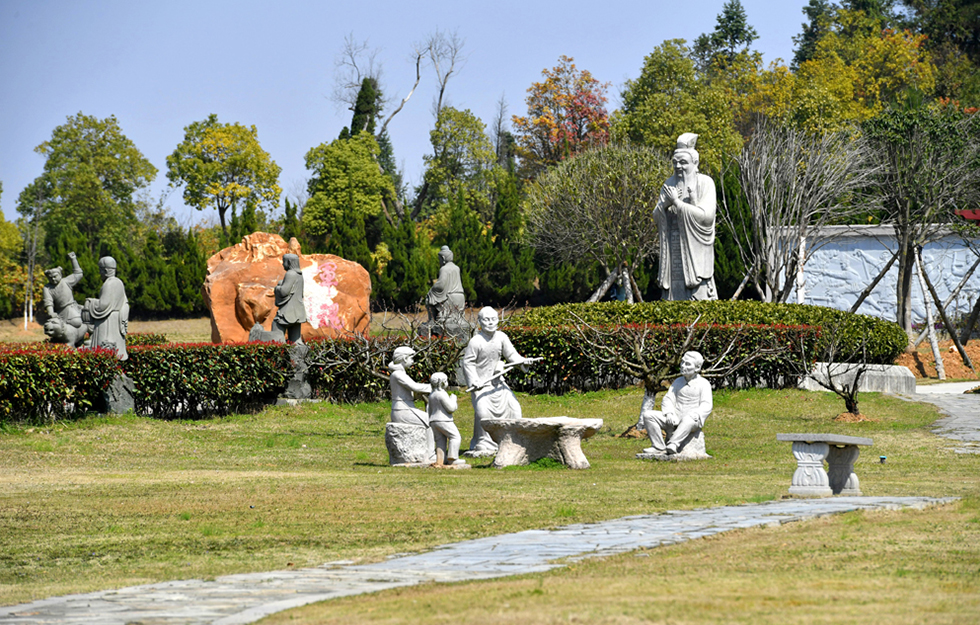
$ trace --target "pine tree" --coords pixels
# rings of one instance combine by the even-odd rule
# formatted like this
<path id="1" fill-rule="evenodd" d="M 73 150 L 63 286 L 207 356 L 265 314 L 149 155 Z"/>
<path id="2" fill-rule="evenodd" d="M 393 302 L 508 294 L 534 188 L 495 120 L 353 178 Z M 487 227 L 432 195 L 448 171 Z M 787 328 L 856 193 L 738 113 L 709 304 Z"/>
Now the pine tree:
<path id="1" fill-rule="evenodd" d="M 536 273 L 533 261 L 533 253 L 529 247 L 521 244 L 519 239 L 523 226 L 523 219 L 520 207 L 520 196 L 517 186 L 517 179 L 513 173 L 509 173 L 498 183 L 492 232 L 494 255 L 487 268 L 487 277 L 493 291 L 493 297 L 488 303 L 499 306 L 527 300 L 533 293 Z"/>

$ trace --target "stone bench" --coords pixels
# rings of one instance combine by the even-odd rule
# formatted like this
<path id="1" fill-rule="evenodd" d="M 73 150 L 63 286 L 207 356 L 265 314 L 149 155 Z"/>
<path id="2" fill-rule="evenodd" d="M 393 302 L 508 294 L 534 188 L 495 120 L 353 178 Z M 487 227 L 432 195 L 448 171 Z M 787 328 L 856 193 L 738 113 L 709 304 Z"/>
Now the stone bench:
<path id="1" fill-rule="evenodd" d="M 481 422 L 484 429 L 499 446 L 493 465 L 496 469 L 514 465 L 526 465 L 542 458 L 548 457 L 573 469 L 588 469 L 590 465 L 581 448 L 581 441 L 594 435 L 603 425 L 603 419 L 578 419 L 563 416 L 557 417 L 528 419 L 498 418 L 483 419 Z"/>
<path id="2" fill-rule="evenodd" d="M 873 444 L 872 439 L 868 438 L 840 435 L 807 433 L 801 434 L 792 433 L 788 434 L 777 434 L 777 441 L 792 442 L 792 451 L 797 461 L 798 466 L 793 476 L 789 494 L 813 497 L 824 497 L 834 495 L 861 495 L 858 479 L 853 469 L 854 463 L 858 457 L 860 445 L 869 446 Z M 823 460 L 828 462 L 829 471 L 824 471 Z"/>

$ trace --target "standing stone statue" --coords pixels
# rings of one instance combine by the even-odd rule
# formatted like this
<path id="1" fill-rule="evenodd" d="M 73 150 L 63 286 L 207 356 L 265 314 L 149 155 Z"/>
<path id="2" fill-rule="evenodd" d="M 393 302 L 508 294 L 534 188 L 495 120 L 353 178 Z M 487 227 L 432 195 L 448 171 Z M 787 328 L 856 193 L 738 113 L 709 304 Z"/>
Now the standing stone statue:
<path id="1" fill-rule="evenodd" d="M 675 173 L 664 183 L 654 214 L 659 230 L 660 246 L 660 264 L 658 282 L 665 300 L 717 300 L 717 292 L 713 276 L 716 208 L 716 194 L 714 182 L 711 178 L 698 172 L 699 155 L 695 148 L 697 134 L 685 133 L 678 138 L 672 161 Z"/>
<path id="2" fill-rule="evenodd" d="M 275 301 L 278 310 L 273 320 L 272 329 L 275 334 L 281 334 L 290 343 L 303 343 L 301 330 L 302 324 L 307 321 L 306 311 L 303 299 L 304 295 L 304 279 L 299 264 L 299 257 L 295 254 L 284 254 L 283 259 L 283 266 L 286 272 L 283 278 L 274 289 Z"/>
<path id="3" fill-rule="evenodd" d="M 430 427 L 432 428 L 436 446 L 437 464 L 446 465 L 452 465 L 458 462 L 466 464 L 458 458 L 461 441 L 461 436 L 453 420 L 453 414 L 458 408 L 458 399 L 456 395 L 447 393 L 448 377 L 444 372 L 435 372 L 430 378 L 431 392 L 429 396 L 427 410 Z"/>
<path id="4" fill-rule="evenodd" d="M 660 411 L 648 410 L 641 415 L 641 421 L 649 436 L 651 446 L 637 456 L 641 458 L 666 460 L 677 459 L 681 460 L 710 458 L 706 453 L 702 429 L 713 408 L 712 390 L 709 382 L 699 374 L 704 360 L 700 352 L 689 351 L 681 358 L 681 375 L 672 384 L 663 399 Z M 667 436 L 666 444 L 663 431 Z"/>
<path id="5" fill-rule="evenodd" d="M 495 454 L 498 446 L 483 428 L 480 421 L 486 418 L 522 418 L 522 410 L 515 395 L 504 379 L 504 374 L 510 367 L 538 360 L 525 358 L 518 353 L 505 333 L 497 330 L 499 320 L 496 311 L 490 307 L 485 307 L 478 313 L 479 330 L 469 341 L 462 357 L 462 367 L 468 385 L 474 410 L 474 422 L 473 437 L 465 455 L 471 457 L 483 457 Z"/>
<path id="6" fill-rule="evenodd" d="M 42 289 L 42 303 L 48 318 L 44 323 L 44 331 L 53 343 L 66 343 L 76 348 L 82 345 L 86 334 L 90 329 L 82 320 L 81 308 L 74 299 L 73 289 L 84 275 L 74 252 L 68 254 L 71 261 L 73 270 L 71 275 L 64 277 L 61 266 L 49 269 L 44 272 L 49 281 Z"/>
<path id="7" fill-rule="evenodd" d="M 415 351 L 411 347 L 402 346 L 395 349 L 388 367 L 391 373 L 389 380 L 391 395 L 390 423 L 386 427 L 385 437 L 391 464 L 430 464 L 436 462 L 435 441 L 427 412 L 415 407 L 415 394 L 428 395 L 433 390 L 429 384 L 415 382 L 406 371 L 414 364 Z"/>
<path id="8" fill-rule="evenodd" d="M 126 337 L 128 330 L 128 317 L 130 309 L 123 282 L 116 276 L 116 261 L 111 257 L 107 256 L 100 259 L 98 265 L 103 284 L 98 298 L 87 298 L 82 313 L 83 321 L 92 323 L 92 329 L 89 348 L 101 347 L 114 350 L 120 360 L 127 360 Z"/>
<path id="9" fill-rule="evenodd" d="M 453 252 L 446 246 L 442 246 L 438 254 L 441 267 L 437 279 L 429 291 L 426 298 L 428 315 L 430 325 L 434 323 L 445 324 L 450 323 L 461 324 L 463 312 L 465 308 L 465 295 L 461 280 L 459 267 L 453 263 Z"/>

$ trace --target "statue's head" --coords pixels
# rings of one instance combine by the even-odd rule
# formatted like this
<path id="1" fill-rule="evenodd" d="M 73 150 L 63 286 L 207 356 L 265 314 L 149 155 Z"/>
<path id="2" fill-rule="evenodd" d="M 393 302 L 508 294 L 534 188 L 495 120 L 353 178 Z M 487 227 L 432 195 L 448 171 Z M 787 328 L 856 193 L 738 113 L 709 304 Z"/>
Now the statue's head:
<path id="1" fill-rule="evenodd" d="M 489 306 L 481 309 L 478 314 L 478 322 L 481 330 L 488 333 L 492 333 L 496 331 L 498 326 L 499 320 L 498 315 L 495 309 Z"/>
<path id="2" fill-rule="evenodd" d="M 673 154 L 672 161 L 675 173 L 679 175 L 689 176 L 698 172 L 699 160 L 699 154 L 695 148 L 696 142 L 699 135 L 692 133 L 685 133 L 678 137 L 676 148 Z"/>
<path id="3" fill-rule="evenodd" d="M 444 265 L 449 262 L 452 262 L 454 258 L 453 252 L 451 251 L 449 247 L 444 245 L 441 248 L 438 254 L 440 265 Z"/>
<path id="4" fill-rule="evenodd" d="M 115 259 L 109 256 L 100 258 L 98 265 L 101 277 L 104 279 L 115 276 L 117 265 Z"/>
<path id="5" fill-rule="evenodd" d="M 63 275 L 63 271 L 62 267 L 58 266 L 44 271 L 44 275 L 46 276 L 50 283 L 55 284 L 59 283 L 62 279 Z"/>
<path id="6" fill-rule="evenodd" d="M 689 381 L 696 377 L 699 373 L 703 365 L 704 359 L 702 355 L 696 351 L 688 351 L 683 355 L 680 366 L 681 374 Z"/>
<path id="7" fill-rule="evenodd" d="M 448 377 L 446 373 L 440 372 L 436 372 L 431 375 L 430 379 L 430 383 L 433 389 L 442 389 L 448 387 Z"/>
<path id="8" fill-rule="evenodd" d="M 413 358 L 416 353 L 413 348 L 406 346 L 400 346 L 394 350 L 392 359 L 394 364 L 402 365 L 407 368 L 413 364 Z"/>
<path id="9" fill-rule="evenodd" d="M 299 269 L 299 259 L 298 255 L 294 254 L 283 254 L 283 266 L 286 271 L 293 269 Z"/>

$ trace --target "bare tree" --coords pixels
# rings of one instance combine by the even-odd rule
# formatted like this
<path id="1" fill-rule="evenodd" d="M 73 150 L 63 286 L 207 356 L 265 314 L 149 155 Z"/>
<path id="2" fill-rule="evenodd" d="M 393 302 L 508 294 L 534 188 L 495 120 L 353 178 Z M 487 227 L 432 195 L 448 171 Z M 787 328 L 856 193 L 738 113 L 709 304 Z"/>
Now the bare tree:
<path id="1" fill-rule="evenodd" d="M 654 409 L 657 394 L 666 391 L 679 373 L 680 361 L 687 351 L 704 349 L 705 340 L 711 330 L 711 326 L 698 326 L 699 316 L 685 330 L 682 341 L 676 333 L 664 331 L 664 327 L 648 325 L 621 325 L 613 327 L 602 327 L 589 324 L 579 318 L 575 328 L 590 357 L 640 381 L 644 388 L 644 395 L 639 413 Z M 759 359 L 785 355 L 787 348 L 776 340 L 770 345 L 758 345 L 747 353 L 737 353 L 741 335 L 741 327 L 719 353 L 701 353 L 706 358 L 700 374 L 708 379 L 730 376 Z M 638 422 L 634 429 L 642 429 Z"/>
<path id="2" fill-rule="evenodd" d="M 849 349 L 844 348 L 844 323 L 840 322 L 825 330 L 825 335 L 829 338 L 814 353 L 807 346 L 805 341 L 801 339 L 795 357 L 787 360 L 787 364 L 802 380 L 811 381 L 821 388 L 834 393 L 844 401 L 846 411 L 854 415 L 860 415 L 858 396 L 862 378 L 870 367 L 868 351 L 870 338 L 863 334 L 856 344 L 846 341 L 853 346 Z"/>
<path id="3" fill-rule="evenodd" d="M 898 244 L 897 321 L 902 328 L 911 333 L 911 300 L 912 284 L 915 277 L 915 250 L 939 237 L 956 209 L 974 206 L 980 199 L 980 121 L 976 115 L 961 116 L 954 111 L 936 111 L 923 106 L 918 108 L 890 109 L 866 124 L 865 135 L 868 139 L 876 169 L 875 181 L 886 223 L 893 226 Z"/>
<path id="4" fill-rule="evenodd" d="M 460 70 L 465 61 L 462 51 L 465 41 L 459 36 L 457 31 L 445 33 L 437 29 L 434 33 L 429 36 L 424 46 L 430 63 L 436 75 L 438 86 L 438 92 L 433 101 L 433 119 L 438 120 L 445 96 L 446 86 L 451 76 Z"/>
<path id="5" fill-rule="evenodd" d="M 378 58 L 380 48 L 371 48 L 367 40 L 360 42 L 354 39 L 354 35 L 351 33 L 345 36 L 343 47 L 335 59 L 334 87 L 331 97 L 335 102 L 353 111 L 357 100 L 358 93 L 365 78 L 372 78 L 380 85 L 383 72 L 383 68 Z"/>
<path id="6" fill-rule="evenodd" d="M 751 139 L 735 160 L 739 180 L 747 207 L 747 214 L 740 214 L 735 200 L 723 192 L 722 218 L 732 231 L 744 266 L 750 268 L 747 278 L 765 302 L 786 302 L 796 283 L 797 274 L 816 251 L 828 242 L 825 237 L 815 241 L 811 234 L 828 224 L 846 218 L 867 207 L 846 203 L 850 194 L 869 185 L 873 171 L 868 165 L 868 149 L 862 140 L 842 131 L 816 136 L 763 119 Z"/>
<path id="7" fill-rule="evenodd" d="M 621 275 L 628 284 L 627 301 L 639 300 L 639 290 L 628 270 L 659 251 L 658 230 L 653 215 L 663 181 L 670 175 L 670 165 L 662 155 L 646 147 L 607 145 L 580 154 L 543 173 L 528 190 L 527 235 L 532 246 L 553 259 L 576 262 L 586 259 L 597 262 L 605 272 L 605 279 L 588 301 L 598 301 Z"/>

